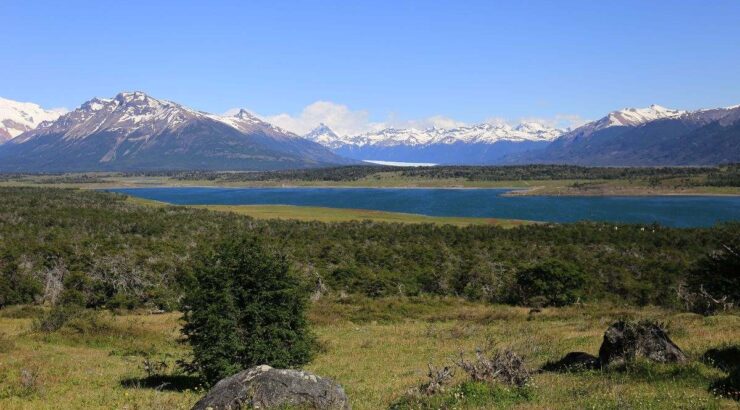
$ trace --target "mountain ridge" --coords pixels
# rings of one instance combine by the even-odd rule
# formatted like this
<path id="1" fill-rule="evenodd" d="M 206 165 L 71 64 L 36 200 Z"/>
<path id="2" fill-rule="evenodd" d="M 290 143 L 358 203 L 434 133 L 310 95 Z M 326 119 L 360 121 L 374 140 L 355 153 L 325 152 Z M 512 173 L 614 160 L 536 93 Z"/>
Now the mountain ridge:
<path id="1" fill-rule="evenodd" d="M 242 110 L 233 116 L 220 116 L 195 110 L 171 101 L 157 99 L 139 91 L 118 93 L 114 98 L 94 98 L 54 121 L 46 122 L 4 144 L 0 150 L 0 169 L 17 171 L 28 170 L 40 171 L 172 169 L 208 169 L 231 170 L 266 169 L 342 164 L 349 162 L 321 146 L 275 127 Z"/>
<path id="2" fill-rule="evenodd" d="M 526 122 L 513 127 L 507 124 L 491 124 L 487 123 L 451 128 L 439 128 L 433 127 L 425 129 L 408 128 L 404 129 L 390 128 L 353 136 L 339 136 L 327 126 L 323 124 L 303 136 L 331 149 L 337 154 L 350 158 L 361 160 L 375 160 L 401 162 L 420 162 L 446 164 L 496 164 L 505 154 L 539 148 L 561 135 L 563 131 L 555 128 L 532 122 Z"/>
<path id="3" fill-rule="evenodd" d="M 660 108 L 652 111 L 653 116 L 643 115 L 636 121 L 615 121 L 615 114 L 624 110 L 612 112 L 599 120 L 593 121 L 564 134 L 542 149 L 506 156 L 505 163 L 555 163 L 585 165 L 614 166 L 712 165 L 740 161 L 740 106 L 703 109 L 692 111 L 671 110 L 658 106 L 650 106 Z"/>

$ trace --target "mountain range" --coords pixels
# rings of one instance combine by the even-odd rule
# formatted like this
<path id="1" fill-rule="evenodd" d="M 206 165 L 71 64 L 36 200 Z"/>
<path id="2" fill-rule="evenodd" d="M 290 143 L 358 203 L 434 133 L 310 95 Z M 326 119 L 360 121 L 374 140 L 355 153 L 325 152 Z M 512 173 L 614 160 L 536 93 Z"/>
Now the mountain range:
<path id="1" fill-rule="evenodd" d="M 123 92 L 110 99 L 95 98 L 86 102 L 76 109 L 52 121 L 45 121 L 0 146 L 0 170 L 16 172 L 109 171 L 180 169 L 251 170 L 313 167 L 353 163 L 322 146 L 262 121 L 243 109 L 233 116 L 222 116 L 200 112 L 170 101 L 156 99 L 142 92 Z"/>
<path id="2" fill-rule="evenodd" d="M 585 124 L 573 130 L 562 130 L 535 123 L 523 123 L 514 127 L 504 124 L 484 124 L 448 129 L 430 128 L 425 130 L 392 128 L 354 136 L 339 136 L 323 124 L 304 136 L 329 148 L 339 155 L 361 160 L 491 165 L 538 163 L 552 163 L 611 166 L 711 165 L 740 161 L 740 106 L 692 111 L 675 110 L 656 105 L 643 108 L 627 108 L 611 112 L 602 118 Z"/>
<path id="3" fill-rule="evenodd" d="M 20 103 L 0 98 L 0 171 L 15 172 L 117 171 L 197 169 L 202 170 L 257 170 L 314 167 L 356 164 L 360 161 L 370 161 L 481 165 L 548 163 L 613 166 L 711 165 L 740 161 L 740 106 L 692 111 L 675 110 L 655 105 L 644 108 L 625 108 L 571 130 L 564 130 L 532 122 L 526 122 L 513 126 L 503 123 L 488 123 L 450 128 L 407 129 L 389 128 L 357 135 L 339 135 L 323 124 L 302 137 L 268 123 L 245 110 L 226 116 L 197 111 L 174 102 L 154 98 L 142 92 L 123 92 L 112 98 L 93 98 L 67 114 L 46 110 L 33 103 Z"/>
<path id="4" fill-rule="evenodd" d="M 740 162 L 740 105 L 730 107 L 689 111 L 670 110 L 656 105 L 643 109 L 626 109 L 610 113 L 605 117 L 565 133 L 543 149 L 507 156 L 505 163 L 551 163 L 608 166 L 666 166 L 711 165 Z"/>
<path id="5" fill-rule="evenodd" d="M 563 133 L 564 131 L 537 123 L 530 122 L 520 124 L 514 127 L 507 124 L 492 124 L 486 123 L 470 126 L 447 129 L 433 127 L 423 130 L 413 128 L 407 129 L 390 128 L 379 131 L 353 136 L 339 136 L 323 124 L 303 137 L 332 149 L 337 154 L 350 158 L 361 160 L 376 160 L 400 162 L 418 162 L 444 164 L 491 164 L 500 163 L 507 155 L 545 147 Z"/>

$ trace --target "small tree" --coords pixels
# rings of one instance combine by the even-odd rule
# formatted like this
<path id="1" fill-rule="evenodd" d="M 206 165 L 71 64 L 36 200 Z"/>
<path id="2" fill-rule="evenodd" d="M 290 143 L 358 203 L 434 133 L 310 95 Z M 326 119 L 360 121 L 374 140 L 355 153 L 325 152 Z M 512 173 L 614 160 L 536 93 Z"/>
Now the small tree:
<path id="1" fill-rule="evenodd" d="M 524 303 L 532 303 L 536 301 L 540 304 L 545 305 L 563 306 L 576 302 L 582 295 L 582 290 L 585 283 L 585 277 L 578 267 L 570 263 L 557 260 L 549 260 L 533 267 L 517 272 L 517 283 L 520 293 L 520 301 Z"/>
<path id="2" fill-rule="evenodd" d="M 214 383 L 222 378 L 254 365 L 266 364 L 277 367 L 290 367 L 307 363 L 312 352 L 313 340 L 308 330 L 305 314 L 307 294 L 296 277 L 290 273 L 288 264 L 284 258 L 268 251 L 254 239 L 243 237 L 226 241 L 203 255 L 196 267 L 193 281 L 187 286 L 183 306 L 185 324 L 182 331 L 193 350 L 191 369 L 197 372 L 209 383 Z"/>

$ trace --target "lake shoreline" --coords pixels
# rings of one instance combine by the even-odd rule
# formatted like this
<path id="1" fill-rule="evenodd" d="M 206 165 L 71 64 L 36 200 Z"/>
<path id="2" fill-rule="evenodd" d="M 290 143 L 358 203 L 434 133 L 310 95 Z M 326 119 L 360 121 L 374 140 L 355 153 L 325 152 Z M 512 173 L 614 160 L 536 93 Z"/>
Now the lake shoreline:
<path id="1" fill-rule="evenodd" d="M 114 184 L 109 186 L 80 186 L 79 189 L 104 190 L 150 188 L 164 189 L 175 188 L 234 189 L 341 189 L 418 190 L 428 189 L 443 190 L 506 190 L 510 191 L 501 195 L 508 197 L 528 196 L 539 197 L 658 197 L 662 196 L 671 197 L 740 197 L 740 193 L 692 192 L 640 191 L 612 192 L 597 192 L 591 193 L 586 190 L 577 192 L 549 192 L 537 193 L 538 189 L 547 188 L 543 186 L 531 187 L 503 186 L 420 186 L 416 185 L 402 186 L 344 185 L 236 185 L 215 185 L 161 184 L 154 185 L 138 184 L 126 185 Z"/>
<path id="2" fill-rule="evenodd" d="M 569 223 L 584 221 L 645 224 L 658 223 L 665 226 L 686 227 L 712 226 L 718 223 L 740 220 L 740 198 L 732 196 L 671 195 L 655 196 L 590 196 L 528 195 L 516 194 L 522 191 L 503 188 L 471 189 L 443 188 L 353 187 L 349 188 L 331 187 L 237 187 L 192 186 L 182 187 L 163 186 L 159 187 L 133 187 L 102 190 L 175 205 L 192 206 L 205 206 L 235 209 L 246 206 L 263 206 L 258 214 L 289 218 L 291 210 L 305 219 L 332 219 L 327 216 L 333 212 L 344 214 L 344 219 L 363 219 L 373 212 L 396 214 L 419 215 L 413 218 L 478 218 L 492 220 L 509 220 Z M 408 219 L 409 217 L 385 215 L 383 219 Z M 276 206 L 285 206 L 279 213 Z"/>

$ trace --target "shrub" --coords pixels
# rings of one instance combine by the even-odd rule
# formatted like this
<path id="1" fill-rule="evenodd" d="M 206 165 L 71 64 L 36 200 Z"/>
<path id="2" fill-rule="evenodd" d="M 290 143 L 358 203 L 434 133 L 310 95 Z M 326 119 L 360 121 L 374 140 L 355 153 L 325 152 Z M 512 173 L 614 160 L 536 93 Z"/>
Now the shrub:
<path id="1" fill-rule="evenodd" d="M 35 322 L 35 328 L 44 332 L 53 332 L 58 330 L 73 318 L 81 314 L 84 310 L 81 306 L 73 304 L 58 304 L 51 308 L 51 309 Z"/>
<path id="2" fill-rule="evenodd" d="M 35 299 L 41 295 L 42 291 L 42 286 L 37 280 L 28 275 L 22 274 L 16 270 L 15 266 L 0 259 L 0 307 L 17 304 L 26 304 L 34 302 Z"/>
<path id="3" fill-rule="evenodd" d="M 527 387 L 521 388 L 513 388 L 506 386 L 483 382 L 467 381 L 450 388 L 440 394 L 429 396 L 411 392 L 404 395 L 391 405 L 389 409 L 398 410 L 415 409 L 413 410 L 427 409 L 431 410 L 444 409 L 473 408 L 511 408 L 531 400 L 533 396 L 532 389 Z"/>
<path id="4" fill-rule="evenodd" d="M 472 361 L 465 360 L 461 353 L 460 359 L 456 364 L 464 371 L 468 374 L 473 381 L 484 382 L 490 382 L 499 381 L 507 385 L 517 387 L 525 387 L 530 380 L 530 373 L 521 357 L 511 350 L 496 351 L 490 357 L 486 357 L 482 351 L 478 350 L 476 353 L 476 359 Z"/>
<path id="5" fill-rule="evenodd" d="M 183 302 L 184 320 L 183 334 L 193 350 L 193 358 L 190 369 L 199 373 L 207 383 L 213 383 L 226 376 L 255 365 L 267 364 L 276 367 L 289 367 L 304 364 L 311 358 L 313 339 L 308 330 L 305 315 L 307 293 L 296 277 L 292 275 L 284 258 L 268 251 L 254 239 L 240 237 L 222 243 L 214 249 L 203 253 L 196 268 L 193 280 L 188 284 Z"/>
<path id="6" fill-rule="evenodd" d="M 740 304 L 740 245 L 724 245 L 720 249 L 699 260 L 688 276 L 688 292 L 685 292 L 685 300 L 691 310 L 704 314 L 711 314 L 719 310 L 730 308 L 734 305 Z M 740 241 L 737 237 L 734 241 Z"/>
<path id="7" fill-rule="evenodd" d="M 545 306 L 551 305 L 556 306 L 564 306 L 574 303 L 583 295 L 582 290 L 585 283 L 585 277 L 578 267 L 569 263 L 557 260 L 549 260 L 533 267 L 519 271 L 517 275 L 517 283 L 520 293 L 519 302 L 527 304 L 534 303 Z"/>

